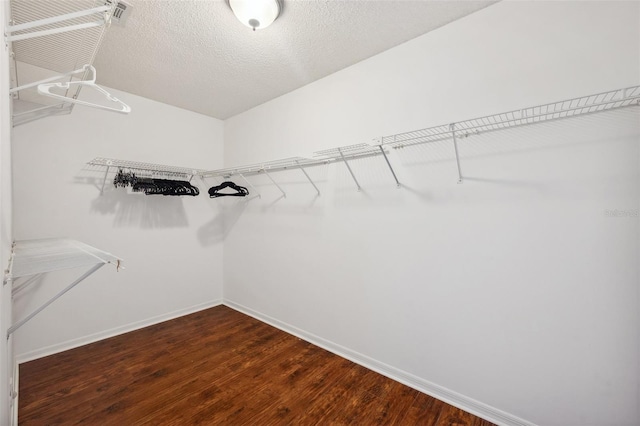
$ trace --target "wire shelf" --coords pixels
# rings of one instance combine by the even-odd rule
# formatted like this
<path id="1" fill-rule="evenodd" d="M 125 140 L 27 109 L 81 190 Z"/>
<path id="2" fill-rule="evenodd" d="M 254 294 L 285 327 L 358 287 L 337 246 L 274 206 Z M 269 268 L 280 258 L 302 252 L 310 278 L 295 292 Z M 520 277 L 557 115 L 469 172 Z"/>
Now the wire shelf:
<path id="1" fill-rule="evenodd" d="M 337 160 L 342 160 L 343 158 L 349 159 L 374 155 L 378 155 L 381 153 L 379 147 L 363 143 L 357 144 L 323 150 L 315 152 L 313 157 L 322 157 L 326 159 L 334 161 Z"/>
<path id="2" fill-rule="evenodd" d="M 375 144 L 362 143 L 323 150 L 315 152 L 311 158 L 293 157 L 248 165 L 214 170 L 204 170 L 102 158 L 97 158 L 89 162 L 88 165 L 118 167 L 157 173 L 172 173 L 184 176 L 217 177 L 228 178 L 238 174 L 243 177 L 273 172 L 305 168 L 337 162 L 344 162 L 360 190 L 360 186 L 353 171 L 349 165 L 347 160 L 378 156 L 383 156 L 398 187 L 400 183 L 390 162 L 385 147 L 396 148 L 444 140 L 451 140 L 455 137 L 459 138 L 493 131 L 613 110 L 640 104 L 640 85 L 610 91 L 482 117 L 383 137 L 376 140 Z M 463 182 L 456 144 L 456 161 L 458 165 L 459 182 Z M 313 183 L 305 171 L 305 176 Z"/>
<path id="3" fill-rule="evenodd" d="M 539 123 L 617 109 L 630 106 L 637 106 L 640 102 L 640 85 L 546 104 L 472 119 L 447 125 L 443 125 L 382 137 L 381 144 L 397 148 L 443 140 L 452 138 L 452 131 L 455 131 L 457 136 L 462 137 L 514 127 Z"/>
<path id="4" fill-rule="evenodd" d="M 152 174 L 160 174 L 183 177 L 184 178 L 196 175 L 200 175 L 205 171 L 201 169 L 197 169 L 164 165 L 116 159 L 109 158 L 97 157 L 86 163 L 91 166 L 109 167 L 118 168 L 140 171 Z"/>
<path id="5" fill-rule="evenodd" d="M 292 157 L 249 165 L 223 169 L 217 170 L 207 171 L 201 174 L 202 177 L 222 177 L 226 178 L 235 175 L 249 176 L 259 174 L 264 172 L 281 171 L 326 164 L 328 161 L 325 159 L 313 159 L 302 157 Z"/>
<path id="6" fill-rule="evenodd" d="M 92 63 L 106 29 L 106 25 L 89 28 L 85 28 L 81 31 L 72 31 L 12 42 L 16 60 L 57 72 L 66 72 L 77 68 L 79 64 Z M 11 0 L 11 15 L 15 25 L 23 24 L 39 20 L 99 7 L 106 4 L 104 0 L 47 1 L 37 0 Z M 103 18 L 103 14 L 96 13 L 42 26 L 36 30 L 42 29 L 46 30 L 75 25 L 90 23 Z M 17 31 L 16 35 L 32 33 L 34 29 Z"/>
<path id="7" fill-rule="evenodd" d="M 13 254 L 10 273 L 12 278 L 16 278 L 71 268 L 91 266 L 108 263 L 118 264 L 123 260 L 111 254 L 75 240 L 67 239 L 40 239 L 33 240 L 16 241 L 13 246 Z"/>
<path id="8" fill-rule="evenodd" d="M 18 66 L 19 62 L 37 67 L 39 78 L 48 78 L 75 70 L 80 65 L 93 63 L 108 27 L 108 23 L 117 4 L 102 0 L 47 1 L 43 0 L 10 0 L 11 24 L 5 30 L 5 40 L 11 40 L 12 60 L 11 64 L 12 84 L 14 88 L 32 83 L 36 75 L 33 71 L 27 73 L 24 66 Z M 61 109 L 46 97 L 38 93 L 36 87 L 30 87 L 13 94 L 14 101 L 21 100 L 37 104 L 27 115 L 13 115 L 13 127 L 41 118 L 60 114 L 62 110 L 69 114 L 73 108 L 74 104 L 67 104 Z M 81 90 L 81 85 L 66 91 L 65 96 L 77 99 Z M 73 76 L 58 79 L 60 81 L 73 81 Z M 66 17 L 72 14 L 78 15 L 56 22 L 57 18 Z M 44 74 L 40 75 L 44 70 L 49 70 Z M 93 13 L 84 14 L 85 10 Z"/>
<path id="9" fill-rule="evenodd" d="M 69 239 L 41 239 L 17 241 L 13 243 L 9 266 L 3 285 L 11 282 L 13 296 L 29 286 L 42 274 L 72 268 L 90 268 L 78 278 L 49 298 L 37 308 L 21 319 L 12 324 L 7 330 L 7 338 L 24 324 L 28 322 L 55 301 L 106 264 L 115 264 L 119 270 L 122 260 L 114 255 L 78 241 Z M 24 277 L 30 277 L 24 279 L 21 284 L 15 286 L 16 280 Z"/>
<path id="10" fill-rule="evenodd" d="M 450 124 L 436 126 L 382 137 L 373 144 L 362 143 L 318 151 L 313 154 L 313 158 L 295 157 L 243 166 L 207 171 L 200 174 L 204 177 L 228 177 L 241 174 L 248 176 L 258 174 L 264 171 L 276 171 L 327 164 L 333 162 L 386 154 L 380 148 L 388 147 L 396 148 L 451 139 L 454 131 L 457 137 L 464 137 L 476 134 L 573 117 L 638 105 L 640 101 L 640 85 L 626 88 L 619 89 L 512 111 L 491 115 Z"/>

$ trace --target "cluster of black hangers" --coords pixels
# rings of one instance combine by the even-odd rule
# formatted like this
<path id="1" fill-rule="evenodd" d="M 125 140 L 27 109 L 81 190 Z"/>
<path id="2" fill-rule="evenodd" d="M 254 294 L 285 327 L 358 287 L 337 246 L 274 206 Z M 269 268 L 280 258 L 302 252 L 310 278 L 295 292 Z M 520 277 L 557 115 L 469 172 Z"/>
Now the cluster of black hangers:
<path id="1" fill-rule="evenodd" d="M 115 187 L 123 187 L 130 186 L 134 192 L 142 192 L 148 195 L 183 196 L 184 195 L 195 196 L 199 195 L 199 189 L 192 185 L 188 181 L 178 180 L 160 179 L 136 176 L 134 172 L 125 172 L 120 168 L 113 180 Z"/>
<path id="2" fill-rule="evenodd" d="M 143 192 L 147 195 L 152 195 L 156 194 L 160 195 L 177 196 L 187 195 L 194 196 L 199 195 L 199 189 L 192 185 L 188 181 L 176 180 L 160 179 L 136 176 L 136 174 L 130 171 L 125 173 L 121 168 L 116 174 L 113 181 L 115 187 L 125 187 L 130 186 L 134 192 Z M 244 187 L 229 181 L 226 181 L 219 185 L 211 187 L 208 191 L 210 198 L 214 198 L 226 196 L 236 196 L 243 197 L 248 195 L 249 191 Z M 224 188 L 230 188 L 236 192 L 220 192 Z"/>

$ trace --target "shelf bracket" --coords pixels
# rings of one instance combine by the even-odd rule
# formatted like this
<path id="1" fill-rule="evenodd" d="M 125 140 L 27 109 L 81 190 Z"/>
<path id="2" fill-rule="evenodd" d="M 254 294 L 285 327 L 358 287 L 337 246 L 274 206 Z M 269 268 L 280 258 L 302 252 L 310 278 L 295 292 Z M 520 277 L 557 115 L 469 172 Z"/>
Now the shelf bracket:
<path id="1" fill-rule="evenodd" d="M 356 184 L 358 192 L 359 191 L 361 191 L 361 187 L 356 178 L 352 170 L 341 149 L 342 148 L 338 148 L 339 155 L 346 166 L 353 179 Z"/>
<path id="2" fill-rule="evenodd" d="M 308 174 L 301 165 L 300 165 L 298 160 L 295 160 L 295 162 L 308 180 L 310 182 L 317 192 L 317 195 L 320 196 L 320 191 L 316 185 L 312 180 Z"/>
<path id="3" fill-rule="evenodd" d="M 102 196 L 104 194 L 104 190 L 108 174 L 110 170 L 110 166 L 108 165 L 107 165 L 103 180 L 103 182 L 100 193 L 101 193 Z"/>
<path id="4" fill-rule="evenodd" d="M 3 282 L 3 286 L 13 282 L 13 276 L 12 272 L 13 270 L 13 266 L 15 251 L 14 253 L 15 246 L 15 242 L 14 242 L 11 247 L 11 251 L 9 259 L 9 264 L 8 268 L 4 271 Z"/>
<path id="5" fill-rule="evenodd" d="M 259 198 L 261 198 L 261 194 L 257 191 L 253 185 L 247 180 L 243 174 L 239 174 L 239 175 L 243 180 L 252 190 L 256 195 Z"/>
<path id="6" fill-rule="evenodd" d="M 391 164 L 383 147 L 382 144 L 378 145 L 378 146 L 390 170 L 393 177 L 396 182 L 397 188 L 398 188 L 402 187 Z"/>
<path id="7" fill-rule="evenodd" d="M 452 134 L 452 138 L 455 152 L 455 157 L 457 166 L 458 178 L 458 182 L 456 183 L 462 184 L 463 180 L 461 170 L 460 162 L 457 143 L 455 129 L 455 123 L 451 123 L 453 124 L 450 124 L 450 129 Z"/>
<path id="8" fill-rule="evenodd" d="M 286 194 L 282 188 L 275 181 L 271 176 L 266 170 L 267 169 L 262 169 L 262 170 L 265 174 L 271 181 L 280 191 L 282 194 L 284 198 L 286 198 Z"/>
<path id="9" fill-rule="evenodd" d="M 91 268 L 81 276 L 58 293 L 28 315 L 22 319 L 18 321 L 7 330 L 7 339 L 18 329 L 59 298 L 78 284 L 91 275 L 103 266 L 105 265 L 105 263 L 101 263 L 96 265 Z"/>
<path id="10" fill-rule="evenodd" d="M 10 42 L 23 40 L 43 36 L 84 29 L 102 26 L 107 24 L 110 19 L 109 12 L 113 6 L 101 6 L 95 8 L 43 19 L 16 25 L 7 25 L 5 33 L 5 41 Z M 24 34 L 12 35 L 14 32 L 32 29 L 85 16 L 91 15 L 104 12 L 104 16 L 101 20 L 85 23 L 50 29 L 40 30 Z"/>
<path id="11" fill-rule="evenodd" d="M 22 283 L 12 288 L 12 297 L 16 295 L 34 282 L 41 276 L 44 274 L 36 274 L 31 276 L 26 280 Z"/>

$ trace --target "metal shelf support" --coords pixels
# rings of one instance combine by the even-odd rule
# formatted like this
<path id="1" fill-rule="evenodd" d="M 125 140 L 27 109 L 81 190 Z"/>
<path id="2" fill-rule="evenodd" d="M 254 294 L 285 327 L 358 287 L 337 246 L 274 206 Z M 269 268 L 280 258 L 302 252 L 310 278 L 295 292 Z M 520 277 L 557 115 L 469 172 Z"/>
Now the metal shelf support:
<path id="1" fill-rule="evenodd" d="M 463 183 L 463 179 L 462 176 L 458 149 L 455 130 L 455 123 L 451 123 L 450 126 L 451 133 L 455 152 L 455 157 L 457 166 L 458 178 L 458 183 L 461 184 Z"/>
<path id="2" fill-rule="evenodd" d="M 18 321 L 7 330 L 7 340 L 10 336 L 10 335 L 30 320 L 47 307 L 52 303 L 99 269 L 105 264 L 101 263 L 95 265 L 77 279 L 62 290 L 28 315 L 22 319 Z"/>
<path id="3" fill-rule="evenodd" d="M 108 165 L 107 165 L 103 180 L 103 182 L 100 193 L 101 193 L 102 196 L 104 194 L 104 190 L 108 174 L 110 170 L 110 166 Z"/>
<path id="4" fill-rule="evenodd" d="M 26 288 L 34 282 L 40 277 L 44 274 L 36 274 L 31 276 L 22 283 L 16 286 L 13 286 L 12 291 L 12 297 L 14 296 Z"/>
<path id="5" fill-rule="evenodd" d="M 298 160 L 295 160 L 295 162 L 303 173 L 304 173 L 305 176 L 309 181 L 315 189 L 317 191 L 317 195 L 320 196 L 321 195 L 320 191 L 316 185 L 305 170 L 300 164 Z"/>
<path id="6" fill-rule="evenodd" d="M 356 184 L 358 192 L 359 191 L 361 191 L 361 187 L 356 178 L 350 166 L 343 153 L 341 148 L 337 148 L 339 154 L 342 160 L 346 166 L 353 179 Z"/>
<path id="7" fill-rule="evenodd" d="M 396 182 L 397 188 L 401 188 L 401 185 L 391 164 L 384 149 L 382 145 L 378 145 L 379 149 L 385 160 L 393 176 L 393 177 Z"/>
<path id="8" fill-rule="evenodd" d="M 243 180 L 252 190 L 256 195 L 259 198 L 261 198 L 261 194 L 257 191 L 253 185 L 247 180 L 243 174 L 239 174 L 239 175 Z"/>
<path id="9" fill-rule="evenodd" d="M 262 169 L 265 174 L 271 181 L 280 191 L 282 194 L 284 198 L 286 198 L 286 194 L 285 192 L 271 176 L 267 171 L 266 169 Z"/>

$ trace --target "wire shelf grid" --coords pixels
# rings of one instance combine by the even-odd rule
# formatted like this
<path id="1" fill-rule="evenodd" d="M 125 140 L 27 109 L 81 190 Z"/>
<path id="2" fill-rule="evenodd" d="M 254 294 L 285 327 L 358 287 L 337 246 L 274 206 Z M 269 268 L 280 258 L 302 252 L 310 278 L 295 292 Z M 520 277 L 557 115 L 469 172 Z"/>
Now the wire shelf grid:
<path id="1" fill-rule="evenodd" d="M 98 249 L 76 240 L 64 239 L 41 239 L 37 240 L 30 240 L 16 241 L 13 246 L 13 255 L 10 273 L 14 279 L 20 277 L 72 268 L 90 266 L 98 264 L 111 263 L 118 264 L 121 259 L 107 252 Z"/>
<path id="2" fill-rule="evenodd" d="M 385 148 L 396 148 L 438 141 L 455 139 L 482 133 L 607 111 L 640 105 L 640 85 L 624 88 L 540 105 L 453 123 L 426 128 L 382 137 L 377 139 L 374 144 L 363 143 L 333 148 L 315 152 L 311 158 L 293 157 L 248 165 L 214 170 L 204 170 L 102 158 L 97 158 L 89 162 L 89 165 L 119 167 L 157 173 L 173 173 L 185 176 L 216 177 L 228 178 L 235 175 L 248 176 L 279 171 L 317 166 L 337 162 L 345 162 L 359 189 L 360 187 L 348 164 L 348 160 L 382 155 L 399 187 L 400 184 L 389 160 Z M 459 183 L 462 179 L 456 145 L 456 161 L 458 163 Z"/>
<path id="3" fill-rule="evenodd" d="M 259 174 L 265 172 L 280 171 L 296 169 L 324 164 L 328 161 L 324 159 L 313 159 L 302 157 L 291 157 L 289 158 L 281 159 L 260 163 L 237 167 L 203 172 L 200 176 L 205 177 L 230 177 L 234 175 L 238 175 L 249 176 Z"/>
<path id="4" fill-rule="evenodd" d="M 106 21 L 104 25 L 86 28 L 81 31 L 72 31 L 32 38 L 13 42 L 13 48 L 16 60 L 57 72 L 66 72 L 76 68 L 78 64 L 92 63 L 107 28 Z M 100 7 L 108 4 L 103 0 L 82 0 L 50 2 L 46 1 L 22 0 L 11 0 L 11 14 L 14 25 L 27 24 L 31 22 Z M 38 27 L 15 31 L 15 35 L 22 35 L 44 30 L 60 29 L 74 25 L 88 24 L 104 19 L 105 15 L 111 16 L 115 7 L 114 2 L 107 12 L 99 12 L 67 19 L 63 21 L 44 24 Z"/>
<path id="5" fill-rule="evenodd" d="M 82 267 L 89 269 L 76 279 L 21 319 L 14 322 L 6 331 L 7 338 L 13 333 L 74 287 L 108 263 L 115 264 L 118 270 L 123 259 L 76 240 L 55 238 L 53 239 L 25 240 L 13 242 L 9 264 L 9 268 L 6 273 L 3 285 L 11 282 L 11 292 L 13 296 L 35 282 L 39 275 L 59 270 Z M 16 286 L 16 280 L 24 277 L 29 277 Z"/>
<path id="6" fill-rule="evenodd" d="M 117 168 L 140 171 L 153 175 L 158 174 L 173 176 L 177 176 L 185 178 L 196 175 L 202 174 L 205 170 L 189 168 L 164 165 L 108 158 L 97 157 L 87 163 L 89 166 L 95 166 Z"/>
<path id="7" fill-rule="evenodd" d="M 640 101 L 640 86 L 633 86 L 627 88 L 619 89 L 517 110 L 472 119 L 445 125 L 441 125 L 413 131 L 386 136 L 381 139 L 382 144 L 396 148 L 450 139 L 453 131 L 460 137 L 509 128 L 589 114 L 638 105 Z"/>
<path id="8" fill-rule="evenodd" d="M 10 0 L 11 24 L 5 28 L 5 41 L 11 40 L 12 61 L 11 66 L 11 77 L 14 88 L 34 82 L 25 80 L 26 73 L 19 71 L 18 63 L 26 63 L 55 73 L 67 73 L 77 68 L 79 63 L 92 65 L 109 25 L 109 21 L 117 4 L 103 0 L 48 1 L 21 0 Z M 19 100 L 35 103 L 34 108 L 21 114 L 13 114 L 13 126 L 17 126 L 45 117 L 69 113 L 73 110 L 74 104 L 52 104 L 51 100 L 39 94 L 33 86 L 13 94 L 14 103 Z M 66 91 L 65 96 L 76 99 L 83 87 L 77 86 Z M 59 81 L 73 81 L 74 77 L 62 75 Z M 88 76 L 85 72 L 83 79 Z"/>
<path id="9" fill-rule="evenodd" d="M 334 148 L 318 151 L 314 153 L 314 157 L 322 157 L 329 160 L 342 160 L 344 158 L 348 159 L 380 154 L 380 151 L 378 147 L 364 143 L 357 144 Z"/>

